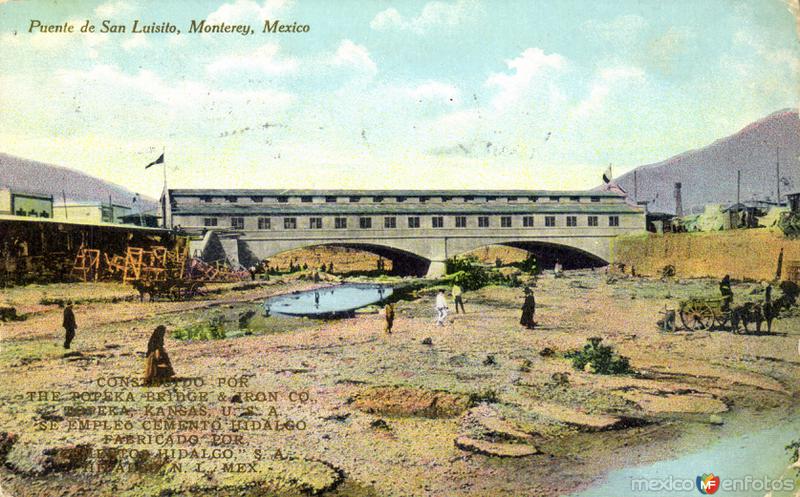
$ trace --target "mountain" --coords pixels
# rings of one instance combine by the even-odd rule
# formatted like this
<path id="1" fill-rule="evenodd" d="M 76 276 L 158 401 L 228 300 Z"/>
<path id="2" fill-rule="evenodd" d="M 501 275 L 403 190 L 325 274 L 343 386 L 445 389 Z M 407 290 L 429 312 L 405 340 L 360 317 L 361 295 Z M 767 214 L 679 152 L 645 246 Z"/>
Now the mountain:
<path id="1" fill-rule="evenodd" d="M 120 186 L 69 168 L 25 159 L 6 154 L 0 152 L 0 188 L 8 188 L 19 192 L 52 195 L 56 202 L 61 201 L 63 190 L 67 199 L 73 201 L 97 201 L 108 203 L 110 194 L 113 203 L 130 207 L 135 193 Z M 156 208 L 158 204 L 154 199 L 141 196 L 141 210 L 148 210 Z"/>
<path id="2" fill-rule="evenodd" d="M 706 203 L 732 204 L 736 201 L 737 171 L 741 171 L 741 201 L 756 200 L 774 201 L 776 197 L 776 162 L 780 162 L 780 175 L 783 180 L 780 187 L 781 195 L 784 202 L 786 193 L 800 191 L 800 120 L 797 110 L 785 109 L 774 113 L 751 124 L 732 135 L 718 140 L 704 148 L 688 151 L 657 163 L 636 167 L 636 188 L 633 169 L 613 181 L 627 191 L 631 199 L 638 201 L 648 201 L 648 211 L 675 213 L 674 183 L 682 182 L 682 200 L 684 213 L 701 210 Z"/>

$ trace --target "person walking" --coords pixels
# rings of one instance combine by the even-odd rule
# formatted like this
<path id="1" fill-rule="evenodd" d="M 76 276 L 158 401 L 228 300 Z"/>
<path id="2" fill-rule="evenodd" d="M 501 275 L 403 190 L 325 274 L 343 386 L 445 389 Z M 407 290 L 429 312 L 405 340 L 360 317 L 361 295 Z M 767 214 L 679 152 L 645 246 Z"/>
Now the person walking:
<path id="1" fill-rule="evenodd" d="M 436 326 L 444 326 L 447 317 L 448 311 L 447 301 L 445 296 L 444 291 L 440 290 L 437 294 L 436 298 L 435 307 L 437 313 L 437 317 Z"/>
<path id="2" fill-rule="evenodd" d="M 62 324 L 66 332 L 65 339 L 63 346 L 66 349 L 70 349 L 71 342 L 75 337 L 75 333 L 77 326 L 72 303 L 71 301 L 66 303 L 63 313 L 63 322 Z"/>
<path id="3" fill-rule="evenodd" d="M 524 287 L 525 298 L 522 307 L 522 312 L 520 322 L 520 324 L 529 329 L 535 329 L 535 320 L 534 322 L 536 304 L 534 295 L 529 287 Z"/>
<path id="4" fill-rule="evenodd" d="M 395 316 L 394 305 L 388 302 L 385 306 L 385 331 L 387 334 L 391 334 L 393 325 L 393 323 Z"/>
<path id="5" fill-rule="evenodd" d="M 464 307 L 463 300 L 462 296 L 463 292 L 460 286 L 455 283 L 452 288 L 452 295 L 456 314 L 460 313 L 459 312 L 459 305 L 462 313 L 466 314 Z"/>

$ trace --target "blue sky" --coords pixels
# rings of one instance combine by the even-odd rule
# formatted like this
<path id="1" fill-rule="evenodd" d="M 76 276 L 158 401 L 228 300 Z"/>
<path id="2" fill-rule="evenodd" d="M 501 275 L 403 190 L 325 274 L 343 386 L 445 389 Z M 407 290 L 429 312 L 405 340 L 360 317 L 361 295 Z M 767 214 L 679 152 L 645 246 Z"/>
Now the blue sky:
<path id="1" fill-rule="evenodd" d="M 0 151 L 75 168 L 153 196 L 161 190 L 160 173 L 142 168 L 165 149 L 172 187 L 435 188 L 587 188 L 595 185 L 609 162 L 617 173 L 707 144 L 779 109 L 798 106 L 800 63 L 794 17 L 783 0 L 741 1 L 468 1 L 387 1 L 245 0 L 202 2 L 0 0 Z M 77 30 L 87 19 L 99 27 L 104 18 L 129 28 L 127 33 L 28 33 L 32 18 L 47 24 L 73 23 Z M 254 35 L 187 33 L 191 19 L 252 25 Z M 309 33 L 261 34 L 264 19 L 310 25 Z M 182 34 L 131 34 L 134 18 L 144 24 L 171 22 Z"/>

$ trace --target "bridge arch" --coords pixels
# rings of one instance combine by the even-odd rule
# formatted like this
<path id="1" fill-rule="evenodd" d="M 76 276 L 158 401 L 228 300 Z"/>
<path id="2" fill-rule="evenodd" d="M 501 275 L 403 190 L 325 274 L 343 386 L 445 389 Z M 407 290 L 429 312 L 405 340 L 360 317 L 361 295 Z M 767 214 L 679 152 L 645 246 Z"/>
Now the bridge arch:
<path id="1" fill-rule="evenodd" d="M 455 255 L 456 257 L 471 253 L 490 246 L 506 246 L 524 250 L 536 257 L 538 268 L 543 269 L 552 269 L 556 262 L 560 262 L 564 269 L 576 269 L 601 267 L 609 264 L 606 260 L 588 251 L 573 246 L 541 241 L 509 241 L 498 243 L 484 244 L 475 248 Z"/>
<path id="2" fill-rule="evenodd" d="M 251 241 L 247 243 L 249 249 L 262 259 L 268 259 L 294 250 L 318 247 L 343 247 L 368 252 L 392 261 L 392 274 L 419 276 L 425 276 L 429 271 L 431 263 L 430 259 L 406 247 L 397 246 L 391 243 L 372 242 L 352 240 L 348 241 L 342 240 L 335 241 L 323 240 L 306 240 L 293 243 L 283 243 L 278 246 L 272 244 L 268 247 L 260 246 Z"/>

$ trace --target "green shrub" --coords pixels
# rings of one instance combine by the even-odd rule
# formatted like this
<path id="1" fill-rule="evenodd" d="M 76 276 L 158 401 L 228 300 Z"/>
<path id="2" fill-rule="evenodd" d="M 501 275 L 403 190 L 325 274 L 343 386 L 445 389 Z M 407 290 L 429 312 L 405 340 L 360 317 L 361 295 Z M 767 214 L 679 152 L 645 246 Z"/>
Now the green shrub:
<path id="1" fill-rule="evenodd" d="M 443 278 L 450 283 L 458 285 L 465 290 L 476 290 L 488 284 L 490 280 L 489 275 L 485 268 L 478 263 L 478 259 L 473 256 L 466 256 L 449 259 L 445 262 L 447 275 Z"/>
<path id="2" fill-rule="evenodd" d="M 570 352 L 564 356 L 571 359 L 574 369 L 579 370 L 585 370 L 597 374 L 626 374 L 632 372 L 628 358 L 620 355 L 616 354 L 611 346 L 601 345 L 602 338 L 596 337 L 588 338 L 587 343 L 582 350 Z"/>
<path id="3" fill-rule="evenodd" d="M 183 340 L 209 340 L 226 338 L 226 332 L 223 325 L 223 317 L 217 316 L 204 323 L 199 323 L 175 330 L 172 335 L 174 339 Z"/>

